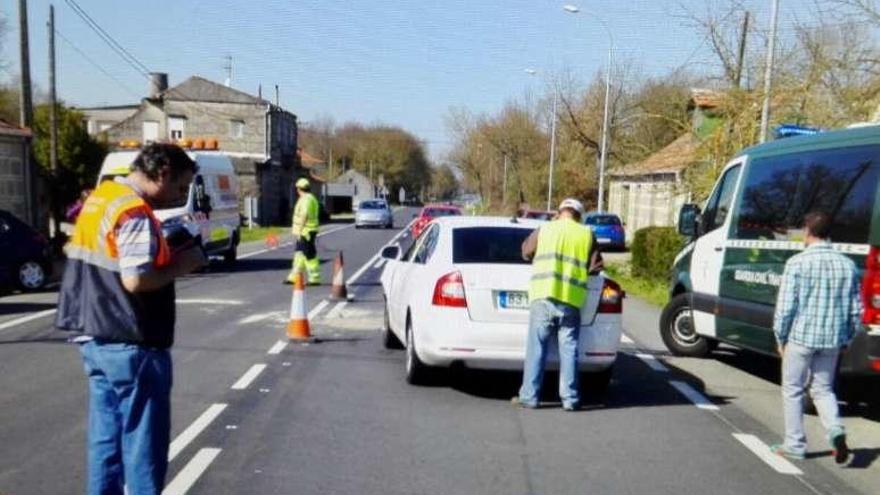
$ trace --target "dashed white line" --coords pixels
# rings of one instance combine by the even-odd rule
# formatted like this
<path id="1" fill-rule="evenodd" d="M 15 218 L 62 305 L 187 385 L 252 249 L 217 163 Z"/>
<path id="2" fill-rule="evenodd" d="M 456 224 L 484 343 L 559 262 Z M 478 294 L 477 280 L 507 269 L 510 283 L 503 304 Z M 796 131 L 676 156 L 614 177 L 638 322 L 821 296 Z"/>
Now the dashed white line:
<path id="1" fill-rule="evenodd" d="M 177 304 L 192 305 L 232 305 L 237 306 L 246 304 L 245 302 L 240 300 L 224 299 L 177 299 L 176 302 Z"/>
<path id="2" fill-rule="evenodd" d="M 325 317 L 325 319 L 333 319 L 338 318 L 340 313 L 347 305 L 347 301 L 343 301 L 338 303 L 329 311 Z"/>
<path id="3" fill-rule="evenodd" d="M 797 475 L 801 475 L 804 473 L 788 460 L 778 455 L 774 454 L 766 444 L 757 437 L 751 434 L 733 433 L 733 436 L 768 465 L 781 474 Z"/>
<path id="4" fill-rule="evenodd" d="M 207 469 L 221 451 L 221 449 L 215 448 L 204 448 L 199 451 L 171 482 L 166 487 L 161 494 L 166 495 L 184 495 L 195 483 L 198 479 Z"/>
<path id="5" fill-rule="evenodd" d="M 269 248 L 243 254 L 237 256 L 238 259 L 244 259 L 266 253 L 276 249 L 290 246 L 294 244 L 293 242 L 289 241 L 288 242 L 282 243 L 277 246 L 277 248 Z M 319 232 L 318 237 L 319 237 L 345 229 L 351 227 L 351 225 L 347 225 L 345 226 L 339 227 L 325 231 L 326 232 Z"/>
<path id="6" fill-rule="evenodd" d="M 8 321 L 0 324 L 0 330 L 4 330 L 12 327 L 50 315 L 56 313 L 57 309 L 48 309 L 42 311 Z"/>
<path id="7" fill-rule="evenodd" d="M 268 350 L 267 354 L 274 355 L 280 354 L 287 345 L 287 342 L 286 342 L 279 340 Z"/>
<path id="8" fill-rule="evenodd" d="M 239 320 L 238 325 L 245 325 L 259 322 L 266 319 L 276 316 L 279 312 L 267 312 L 263 313 L 251 315 Z"/>
<path id="9" fill-rule="evenodd" d="M 176 437 L 169 447 L 168 461 L 171 461 L 217 417 L 224 411 L 228 404 L 213 404 L 188 427 Z"/>
<path id="10" fill-rule="evenodd" d="M 246 389 L 261 372 L 265 369 L 267 365 L 261 363 L 253 365 L 249 370 L 248 369 L 245 373 L 240 379 L 231 386 L 231 389 L 236 390 L 241 390 Z"/>
<path id="11" fill-rule="evenodd" d="M 667 372 L 668 368 L 654 356 L 650 354 L 642 353 L 636 353 L 636 357 L 643 361 L 647 365 L 655 371 L 660 372 Z"/>
<path id="12" fill-rule="evenodd" d="M 684 382 L 671 380 L 669 383 L 679 391 L 683 395 L 691 401 L 698 408 L 706 410 L 718 411 L 719 407 L 711 402 L 703 395 L 688 384 Z"/>
<path id="13" fill-rule="evenodd" d="M 329 302 L 326 300 L 322 300 L 318 305 L 313 308 L 308 314 L 308 319 L 311 320 L 315 318 L 325 307 L 329 305 Z"/>

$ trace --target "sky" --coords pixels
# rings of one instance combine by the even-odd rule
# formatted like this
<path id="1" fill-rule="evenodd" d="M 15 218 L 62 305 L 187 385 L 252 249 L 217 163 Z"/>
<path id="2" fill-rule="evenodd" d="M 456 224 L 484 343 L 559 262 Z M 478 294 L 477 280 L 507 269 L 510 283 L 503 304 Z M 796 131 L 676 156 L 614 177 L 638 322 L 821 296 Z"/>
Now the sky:
<path id="1" fill-rule="evenodd" d="M 433 159 L 442 160 L 452 143 L 444 121 L 451 108 L 466 108 L 476 114 L 495 112 L 512 99 L 543 90 L 552 74 L 564 69 L 585 81 L 605 67 L 608 47 L 613 36 L 615 59 L 626 63 L 645 76 L 664 74 L 680 66 L 698 73 L 716 70 L 704 35 L 685 19 L 687 12 L 705 13 L 724 2 L 712 0 L 421 0 L 346 0 L 342 1 L 288 0 L 29 0 L 32 80 L 44 90 L 48 87 L 47 22 L 50 2 L 55 4 L 58 96 L 70 104 L 80 107 L 137 103 L 148 91 L 148 79 L 115 53 L 75 13 L 70 4 L 79 5 L 91 18 L 150 71 L 167 72 L 172 86 L 195 74 L 222 83 L 226 78 L 226 56 L 232 56 L 234 87 L 255 95 L 260 84 L 265 97 L 274 98 L 274 85 L 279 85 L 280 103 L 305 123 L 328 115 L 338 124 L 352 121 L 398 125 L 423 139 Z M 6 33 L 2 41 L 0 80 L 8 80 L 18 74 L 18 1 L 0 0 Z M 791 36 L 794 20 L 809 21 L 813 0 L 780 0 L 780 37 Z M 770 0 L 743 0 L 758 27 L 770 26 Z M 582 9 L 578 14 L 567 13 L 562 7 L 567 2 Z M 764 50 L 755 40 L 750 50 Z"/>

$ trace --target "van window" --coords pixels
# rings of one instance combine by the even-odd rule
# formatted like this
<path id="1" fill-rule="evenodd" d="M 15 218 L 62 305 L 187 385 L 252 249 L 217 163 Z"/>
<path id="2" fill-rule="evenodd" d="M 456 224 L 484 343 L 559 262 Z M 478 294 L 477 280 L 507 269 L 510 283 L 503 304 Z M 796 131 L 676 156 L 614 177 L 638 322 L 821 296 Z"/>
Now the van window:
<path id="1" fill-rule="evenodd" d="M 723 225 L 730 210 L 732 203 L 734 190 L 741 170 L 741 165 L 736 165 L 725 172 L 712 196 L 707 203 L 706 209 L 703 214 L 703 232 L 709 232 Z"/>
<path id="2" fill-rule="evenodd" d="M 755 160 L 750 167 L 741 199 L 735 226 L 734 238 L 797 241 L 803 240 L 802 220 L 810 211 L 822 211 L 831 215 L 833 223 L 830 237 L 834 242 L 867 244 L 880 174 L 880 146 L 864 146 L 850 148 L 807 152 Z"/>

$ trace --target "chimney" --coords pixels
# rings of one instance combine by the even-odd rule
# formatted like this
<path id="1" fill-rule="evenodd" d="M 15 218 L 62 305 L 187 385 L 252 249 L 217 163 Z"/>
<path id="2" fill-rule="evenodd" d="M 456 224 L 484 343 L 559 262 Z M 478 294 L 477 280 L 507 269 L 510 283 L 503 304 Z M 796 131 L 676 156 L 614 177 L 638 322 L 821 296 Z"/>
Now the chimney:
<path id="1" fill-rule="evenodd" d="M 150 74 L 150 79 L 149 98 L 156 99 L 161 95 L 161 93 L 168 89 L 168 73 L 154 72 Z"/>

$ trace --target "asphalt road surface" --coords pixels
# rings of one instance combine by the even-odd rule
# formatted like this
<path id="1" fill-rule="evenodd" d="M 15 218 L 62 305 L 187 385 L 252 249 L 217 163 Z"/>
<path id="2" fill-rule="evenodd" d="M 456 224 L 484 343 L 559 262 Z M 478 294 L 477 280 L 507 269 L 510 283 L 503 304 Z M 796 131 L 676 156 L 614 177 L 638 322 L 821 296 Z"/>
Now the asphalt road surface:
<path id="1" fill-rule="evenodd" d="M 398 210 L 394 230 L 355 230 L 351 224 L 325 225 L 318 242 L 326 282 L 331 278 L 332 257 L 343 250 L 351 302 L 329 301 L 329 285 L 306 290 L 313 334 L 322 340 L 308 345 L 289 343 L 285 336 L 291 292 L 282 282 L 290 265 L 292 245 L 269 250 L 258 244 L 243 247 L 238 265 L 229 271 L 220 265 L 178 282 L 178 320 L 174 359 L 172 454 L 166 493 L 215 494 L 583 494 L 764 493 L 875 494 L 880 483 L 880 418 L 861 404 L 844 407 L 855 457 L 845 469 L 833 465 L 815 417 L 809 417 L 811 454 L 806 461 L 789 462 L 768 454 L 768 445 L 779 441 L 782 424 L 776 360 L 722 348 L 713 359 L 683 359 L 666 356 L 656 331 L 659 310 L 631 297 L 625 301 L 623 345 L 609 390 L 604 396 L 588 395 L 584 412 L 563 413 L 550 385 L 543 409 L 519 410 L 508 405 L 519 384 L 519 373 L 458 371 L 443 374 L 432 386 L 414 387 L 404 383 L 404 352 L 385 350 L 381 344 L 382 306 L 380 249 L 390 242 L 411 243 L 405 229 L 415 210 Z M 71 494 L 83 492 L 85 462 L 86 382 L 77 348 L 51 327 L 54 292 L 0 297 L 0 494 Z"/>

